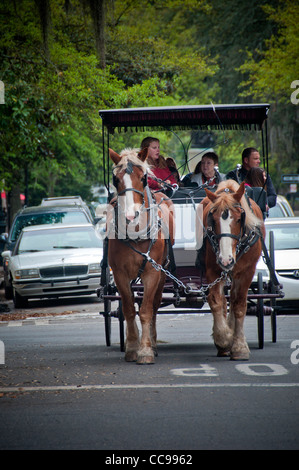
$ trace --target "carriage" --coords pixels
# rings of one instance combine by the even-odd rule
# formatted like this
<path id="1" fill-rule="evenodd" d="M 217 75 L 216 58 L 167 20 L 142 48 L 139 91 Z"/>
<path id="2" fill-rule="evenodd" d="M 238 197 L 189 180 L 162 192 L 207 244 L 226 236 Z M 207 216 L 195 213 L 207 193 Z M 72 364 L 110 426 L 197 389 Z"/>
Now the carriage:
<path id="1" fill-rule="evenodd" d="M 225 140 L 225 133 L 227 129 L 245 132 L 253 129 L 260 132 L 263 164 L 268 173 L 267 120 L 269 104 L 211 105 L 202 106 L 191 106 L 140 108 L 101 110 L 99 113 L 102 120 L 103 158 L 104 181 L 109 194 L 108 199 L 112 198 L 110 182 L 114 178 L 109 160 L 111 141 L 111 136 L 116 132 L 149 132 L 155 130 L 171 132 L 179 138 L 177 134 L 178 130 L 185 130 L 221 133 Z M 217 283 L 224 283 L 224 294 L 228 307 L 231 302 L 231 284 L 227 270 L 223 270 L 218 278 L 211 282 L 207 281 L 205 271 L 196 261 L 200 246 L 195 232 L 198 225 L 197 213 L 207 195 L 206 188 L 203 186 L 195 188 L 177 188 L 167 191 L 167 196 L 175 206 L 176 227 L 175 244 L 169 251 L 170 266 L 161 265 L 148 255 L 144 257 L 144 264 L 151 264 L 153 270 L 161 272 L 166 277 L 157 314 L 182 313 L 205 313 L 211 311 L 207 306 L 207 296 Z M 262 274 L 258 273 L 253 279 L 247 294 L 246 303 L 247 313 L 257 315 L 258 346 L 261 350 L 264 346 L 264 314 L 271 315 L 272 342 L 276 342 L 276 299 L 284 296 L 275 274 L 274 265 L 274 237 L 270 232 L 270 243 L 268 251 L 261 236 L 262 253 L 269 270 L 269 282 L 263 282 Z M 125 352 L 125 339 L 123 305 L 123 300 L 111 274 L 107 256 L 109 241 L 107 236 L 104 241 L 104 257 L 102 263 L 102 273 L 101 286 L 98 290 L 98 295 L 102 300 L 105 331 L 107 347 L 111 345 L 111 318 L 115 317 L 119 319 L 120 350 Z M 140 309 L 144 298 L 144 284 L 139 275 L 129 283 L 134 304 Z M 265 191 L 260 188 L 251 188 L 250 198 L 264 210 L 265 200 Z M 183 145 L 185 162 L 187 166 L 190 156 Z M 209 188 L 211 192 L 216 191 L 217 187 Z M 244 246 L 244 254 L 249 247 Z"/>

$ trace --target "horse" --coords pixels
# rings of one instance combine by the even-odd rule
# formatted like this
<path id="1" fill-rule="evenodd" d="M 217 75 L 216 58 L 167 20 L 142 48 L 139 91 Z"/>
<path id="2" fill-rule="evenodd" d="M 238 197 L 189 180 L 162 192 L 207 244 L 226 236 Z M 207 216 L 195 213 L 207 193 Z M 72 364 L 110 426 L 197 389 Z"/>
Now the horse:
<path id="1" fill-rule="evenodd" d="M 122 300 L 123 312 L 126 324 L 125 360 L 139 364 L 154 364 L 157 351 L 156 314 L 161 302 L 166 275 L 161 269 L 168 261 L 169 250 L 174 243 L 174 205 L 162 192 L 152 194 L 147 184 L 147 174 L 151 172 L 150 168 L 146 161 L 147 149 L 138 153 L 135 149 L 125 149 L 119 154 L 109 148 L 109 155 L 114 164 L 113 173 L 113 181 L 117 191 L 116 197 L 111 201 L 110 207 L 113 211 L 114 222 L 112 223 L 112 214 L 107 216 L 107 229 L 113 227 L 112 236 L 108 236 L 108 261 L 113 273 L 116 286 Z M 131 282 L 141 277 L 144 291 L 143 298 L 139 310 L 139 316 L 142 330 L 140 339 L 136 318 L 136 311 L 134 305 L 134 294 L 131 288 Z"/>
<path id="2" fill-rule="evenodd" d="M 203 224 L 206 230 L 206 250 L 205 254 L 206 276 L 209 288 L 207 299 L 213 315 L 213 339 L 218 352 L 218 357 L 226 357 L 230 356 L 231 360 L 249 360 L 250 351 L 244 333 L 244 320 L 247 308 L 247 296 L 255 271 L 256 265 L 262 250 L 262 242 L 261 237 L 265 238 L 265 230 L 262 213 L 258 205 L 251 199 L 247 202 L 244 182 L 240 185 L 231 179 L 220 183 L 215 193 L 205 188 L 206 197 L 203 201 Z M 227 317 L 227 303 L 224 292 L 224 287 L 228 279 L 231 284 L 229 306 L 229 314 Z"/>

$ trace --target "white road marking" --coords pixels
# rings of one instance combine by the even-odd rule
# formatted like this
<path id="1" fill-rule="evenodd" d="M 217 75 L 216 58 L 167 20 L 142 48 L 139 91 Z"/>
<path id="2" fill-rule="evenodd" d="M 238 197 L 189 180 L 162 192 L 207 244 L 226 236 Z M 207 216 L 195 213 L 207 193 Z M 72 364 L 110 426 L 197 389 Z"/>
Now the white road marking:
<path id="1" fill-rule="evenodd" d="M 279 376 L 288 374 L 288 370 L 283 367 L 282 365 L 278 364 L 268 364 L 263 363 L 251 364 L 246 363 L 248 364 L 238 364 L 235 366 L 238 371 L 246 375 L 255 376 Z M 259 370 L 260 367 L 262 370 Z M 264 369 L 269 369 L 267 370 L 263 370 Z"/>
<path id="2" fill-rule="evenodd" d="M 96 385 L 88 385 L 42 386 L 8 387 L 0 387 L 0 393 L 11 393 L 40 392 L 62 391 L 99 390 L 126 390 L 133 389 L 131 390 L 150 389 L 164 389 L 212 388 L 290 388 L 299 387 L 299 383 L 222 383 L 190 384 L 192 383 L 184 384 L 118 384 Z"/>

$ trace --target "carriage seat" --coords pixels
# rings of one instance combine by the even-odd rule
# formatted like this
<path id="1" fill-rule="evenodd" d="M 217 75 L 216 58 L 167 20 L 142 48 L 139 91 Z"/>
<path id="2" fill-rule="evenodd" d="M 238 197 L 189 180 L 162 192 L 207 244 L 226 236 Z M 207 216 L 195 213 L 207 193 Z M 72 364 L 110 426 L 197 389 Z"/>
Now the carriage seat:
<path id="1" fill-rule="evenodd" d="M 206 194 L 203 188 L 199 187 L 181 187 L 171 196 L 171 200 L 172 200 L 174 204 L 192 204 L 192 202 L 199 203 L 206 197 Z M 218 188 L 214 187 L 216 188 L 211 188 L 211 191 L 215 192 L 214 191 Z"/>
<path id="2" fill-rule="evenodd" d="M 260 208 L 262 212 L 264 220 L 267 216 L 267 195 L 265 190 L 261 187 L 252 187 L 246 186 L 246 189 L 245 189 L 247 197 L 248 197 L 257 203 L 257 204 Z"/>

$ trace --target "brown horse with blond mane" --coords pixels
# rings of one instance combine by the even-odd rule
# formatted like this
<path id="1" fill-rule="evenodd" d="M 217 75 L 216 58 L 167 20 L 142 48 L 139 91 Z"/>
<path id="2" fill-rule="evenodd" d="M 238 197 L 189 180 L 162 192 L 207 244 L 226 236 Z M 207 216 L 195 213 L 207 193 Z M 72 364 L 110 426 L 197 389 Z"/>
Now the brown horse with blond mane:
<path id="1" fill-rule="evenodd" d="M 257 204 L 252 199 L 248 202 L 244 194 L 245 188 L 244 183 L 239 184 L 232 180 L 220 182 L 215 194 L 206 188 L 206 197 L 203 202 L 204 207 L 203 214 L 203 223 L 206 230 L 206 253 L 205 258 L 207 282 L 210 286 L 207 299 L 214 318 L 213 331 L 213 338 L 218 351 L 218 356 L 229 356 L 233 360 L 248 360 L 250 352 L 244 333 L 244 320 L 247 308 L 247 295 L 254 275 L 257 262 L 261 254 L 262 247 L 261 238 L 265 236 L 265 230 L 262 213 Z M 227 318 L 227 304 L 224 292 L 225 278 L 229 278 L 231 282 L 229 304 L 230 310 Z"/>
<path id="2" fill-rule="evenodd" d="M 139 364 L 153 364 L 156 351 L 156 313 L 160 305 L 165 281 L 165 275 L 161 270 L 154 267 L 151 260 L 161 266 L 165 265 L 168 258 L 168 243 L 174 244 L 174 211 L 172 202 L 162 193 L 152 194 L 147 185 L 147 173 L 151 171 L 146 161 L 147 149 L 139 153 L 132 149 L 125 149 L 120 155 L 109 148 L 110 157 L 114 164 L 113 174 L 114 184 L 117 190 L 117 194 L 110 206 L 111 210 L 107 217 L 108 243 L 108 261 L 113 273 L 115 282 L 122 301 L 122 305 L 126 326 L 126 334 L 125 357 L 126 361 L 135 361 Z M 140 277 L 143 285 L 143 298 L 139 310 L 139 316 L 142 329 L 141 339 L 136 321 L 136 311 L 134 305 L 134 295 L 131 288 L 131 282 Z"/>

